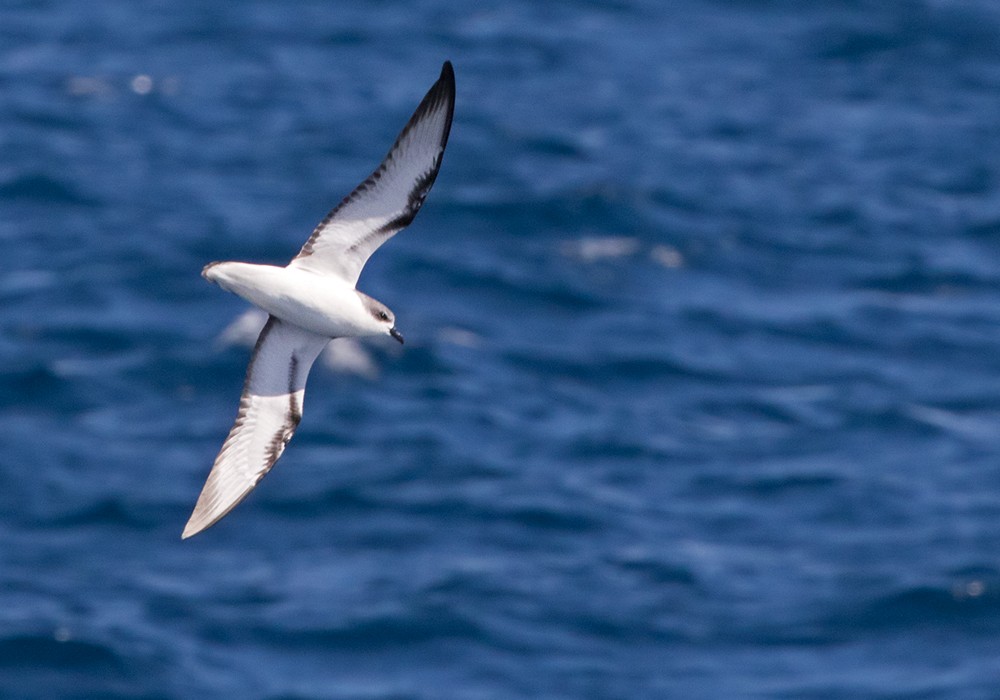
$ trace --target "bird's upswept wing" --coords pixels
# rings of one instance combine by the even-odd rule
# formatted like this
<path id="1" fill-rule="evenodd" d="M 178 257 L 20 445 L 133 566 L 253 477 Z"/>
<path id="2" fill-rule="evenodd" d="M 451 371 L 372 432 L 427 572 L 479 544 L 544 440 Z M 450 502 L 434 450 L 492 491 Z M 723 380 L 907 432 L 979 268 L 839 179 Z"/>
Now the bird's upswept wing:
<path id="1" fill-rule="evenodd" d="M 306 331 L 271 316 L 259 336 L 247 372 L 236 420 L 217 457 L 182 536 L 187 538 L 213 525 L 243 500 L 275 463 L 293 434 L 301 417 L 305 385 L 312 364 L 329 339 Z"/>
<path id="2" fill-rule="evenodd" d="M 411 222 L 422 205 L 437 176 L 451 127 L 455 98 L 454 72 L 450 62 L 445 62 L 438 80 L 427 93 L 379 167 L 320 222 L 290 265 L 322 273 L 334 273 L 354 285 L 370 255 L 384 242 Z"/>

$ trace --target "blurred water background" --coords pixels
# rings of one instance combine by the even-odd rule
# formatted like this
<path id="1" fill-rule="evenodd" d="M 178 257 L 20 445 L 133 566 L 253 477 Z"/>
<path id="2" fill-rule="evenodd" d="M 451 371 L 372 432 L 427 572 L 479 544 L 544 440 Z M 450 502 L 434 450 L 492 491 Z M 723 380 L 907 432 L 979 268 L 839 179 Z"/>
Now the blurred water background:
<path id="1" fill-rule="evenodd" d="M 993 698 L 1000 697 L 1000 9 L 993 0 L 712 0 L 328 2 L 10 2 L 0 5 L 0 691 L 3 698 Z M 249 350 L 229 326 L 247 305 L 199 278 L 204 263 L 225 258 L 284 264 L 319 219 L 376 165 L 447 58 L 456 65 L 459 104 L 441 175 L 417 221 L 373 258 L 359 286 L 394 309 L 406 346 L 351 345 L 312 372 L 302 427 L 277 467 L 250 498 L 215 528 L 185 543 L 178 536 L 235 412 Z"/>

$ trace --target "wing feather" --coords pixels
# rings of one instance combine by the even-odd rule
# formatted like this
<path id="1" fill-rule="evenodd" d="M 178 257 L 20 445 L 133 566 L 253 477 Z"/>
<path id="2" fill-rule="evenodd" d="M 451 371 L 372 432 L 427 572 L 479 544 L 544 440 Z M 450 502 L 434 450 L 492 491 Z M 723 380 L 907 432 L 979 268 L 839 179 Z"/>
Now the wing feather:
<path id="1" fill-rule="evenodd" d="M 204 530 L 217 522 L 242 501 L 277 461 L 301 419 L 305 386 L 311 366 L 329 339 L 309 332 L 271 316 L 260 333 L 249 365 L 236 420 L 216 459 L 182 536 L 187 538 Z"/>

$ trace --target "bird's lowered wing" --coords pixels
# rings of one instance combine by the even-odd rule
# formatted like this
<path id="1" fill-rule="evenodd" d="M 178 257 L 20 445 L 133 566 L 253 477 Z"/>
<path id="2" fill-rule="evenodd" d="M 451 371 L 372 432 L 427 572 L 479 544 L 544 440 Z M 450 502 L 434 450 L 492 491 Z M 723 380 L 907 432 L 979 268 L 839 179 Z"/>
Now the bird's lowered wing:
<path id="1" fill-rule="evenodd" d="M 293 434 L 301 417 L 305 385 L 312 364 L 329 339 L 306 331 L 271 316 L 258 337 L 247 372 L 236 420 L 217 457 L 182 536 L 187 538 L 213 525 L 243 500 L 275 463 Z"/>

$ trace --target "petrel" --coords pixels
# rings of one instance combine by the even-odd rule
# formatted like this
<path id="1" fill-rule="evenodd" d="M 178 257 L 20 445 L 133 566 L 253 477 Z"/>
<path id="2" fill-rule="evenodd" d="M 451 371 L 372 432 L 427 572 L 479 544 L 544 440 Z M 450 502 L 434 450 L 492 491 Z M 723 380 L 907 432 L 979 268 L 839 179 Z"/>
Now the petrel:
<path id="1" fill-rule="evenodd" d="M 249 363 L 236 420 L 211 469 L 181 538 L 188 538 L 213 525 L 240 503 L 277 461 L 301 420 L 306 380 L 314 360 L 332 338 L 387 335 L 402 343 L 392 310 L 355 288 L 361 271 L 371 254 L 414 219 L 437 177 L 452 123 L 455 98 L 454 68 L 446 60 L 436 83 L 431 87 L 377 169 L 321 220 L 294 259 L 285 267 L 237 262 L 213 262 L 202 270 L 203 277 L 266 311 L 270 315 L 258 338 Z"/>

